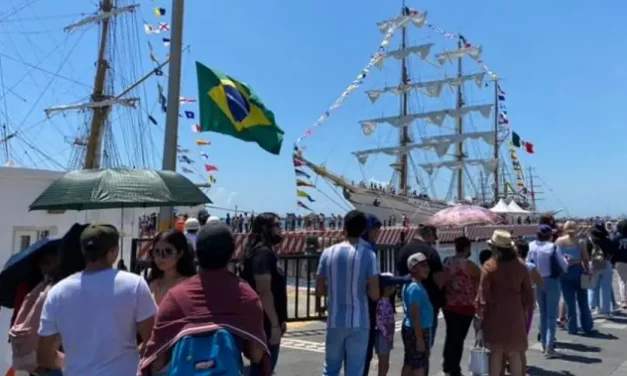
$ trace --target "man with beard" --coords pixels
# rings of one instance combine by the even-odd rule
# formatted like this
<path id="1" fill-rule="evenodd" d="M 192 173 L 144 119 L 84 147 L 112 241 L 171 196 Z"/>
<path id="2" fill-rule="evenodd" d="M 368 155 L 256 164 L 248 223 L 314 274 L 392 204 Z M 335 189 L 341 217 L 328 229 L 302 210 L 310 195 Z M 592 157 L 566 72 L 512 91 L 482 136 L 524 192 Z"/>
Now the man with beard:
<path id="1" fill-rule="evenodd" d="M 250 245 L 246 252 L 241 275 L 259 294 L 264 312 L 264 327 L 271 355 L 272 371 L 275 367 L 278 359 L 281 338 L 286 331 L 287 311 L 287 289 L 284 271 L 278 264 L 278 258 L 276 254 L 276 248 L 283 239 L 281 232 L 281 223 L 278 215 L 271 213 L 263 213 L 255 217 L 252 227 Z M 250 376 L 260 375 L 261 371 L 260 367 L 252 366 Z"/>

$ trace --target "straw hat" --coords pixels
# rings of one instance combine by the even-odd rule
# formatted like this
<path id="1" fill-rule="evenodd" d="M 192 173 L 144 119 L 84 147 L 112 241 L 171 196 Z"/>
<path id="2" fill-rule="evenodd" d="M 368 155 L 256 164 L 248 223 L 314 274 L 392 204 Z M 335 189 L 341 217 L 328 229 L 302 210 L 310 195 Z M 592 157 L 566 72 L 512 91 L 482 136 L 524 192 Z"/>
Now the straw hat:
<path id="1" fill-rule="evenodd" d="M 578 226 L 576 222 L 572 221 L 568 221 L 564 224 L 563 229 L 564 233 L 573 234 L 577 233 L 578 229 Z"/>
<path id="2" fill-rule="evenodd" d="M 491 239 L 486 242 L 490 245 L 499 248 L 514 248 L 514 243 L 511 235 L 508 231 L 502 230 L 495 230 L 492 235 Z"/>

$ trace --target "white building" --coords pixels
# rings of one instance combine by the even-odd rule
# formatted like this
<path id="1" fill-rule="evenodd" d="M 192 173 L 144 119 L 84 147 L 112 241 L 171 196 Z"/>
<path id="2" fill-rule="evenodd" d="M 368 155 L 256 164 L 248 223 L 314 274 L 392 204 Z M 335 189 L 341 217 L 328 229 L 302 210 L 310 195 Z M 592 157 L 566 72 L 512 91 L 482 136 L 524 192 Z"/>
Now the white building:
<path id="1" fill-rule="evenodd" d="M 130 266 L 131 239 L 138 236 L 138 218 L 144 213 L 155 212 L 157 208 L 116 209 L 56 212 L 38 211 L 29 212 L 28 207 L 53 181 L 63 176 L 65 172 L 57 171 L 39 170 L 15 167 L 0 167 L 0 270 L 10 256 L 22 250 L 47 235 L 64 235 L 74 223 L 103 222 L 113 224 L 120 230 L 122 237 L 121 249 L 126 265 Z M 0 375 L 5 373 L 10 364 L 10 348 L 6 340 L 12 311 L 1 307 L 0 312 Z M 198 210 L 181 208 L 183 212 L 187 211 L 195 215 Z"/>

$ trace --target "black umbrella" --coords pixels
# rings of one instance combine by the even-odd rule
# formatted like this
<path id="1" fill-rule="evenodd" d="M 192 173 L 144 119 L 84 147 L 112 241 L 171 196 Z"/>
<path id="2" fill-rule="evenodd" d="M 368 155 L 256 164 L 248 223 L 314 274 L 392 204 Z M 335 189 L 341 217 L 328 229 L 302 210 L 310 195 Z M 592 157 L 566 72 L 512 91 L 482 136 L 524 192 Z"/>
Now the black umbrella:
<path id="1" fill-rule="evenodd" d="M 57 281 L 81 270 L 84 269 L 85 263 L 81 250 L 79 240 L 81 232 L 89 225 L 75 223 L 62 238 L 56 237 L 48 237 L 43 239 L 24 250 L 12 256 L 6 263 L 0 275 L 0 306 L 9 308 L 13 308 L 17 290 L 20 284 L 28 282 L 31 288 L 41 281 L 43 277 L 40 273 L 37 264 L 40 256 L 50 251 L 58 250 L 59 254 L 59 269 L 55 274 L 54 279 Z"/>
<path id="2" fill-rule="evenodd" d="M 194 183 L 185 177 L 172 171 L 142 170 L 118 168 L 100 170 L 79 170 L 70 172 L 55 181 L 29 206 L 29 210 L 80 210 L 143 207 L 192 206 L 213 203 Z"/>
<path id="3" fill-rule="evenodd" d="M 41 281 L 42 277 L 37 267 L 37 263 L 40 255 L 57 250 L 61 244 L 63 238 L 55 237 L 47 237 L 40 240 L 24 250 L 10 257 L 0 274 L 0 306 L 8 308 L 14 308 L 14 301 L 19 286 L 24 282 L 31 282 L 32 287 Z"/>

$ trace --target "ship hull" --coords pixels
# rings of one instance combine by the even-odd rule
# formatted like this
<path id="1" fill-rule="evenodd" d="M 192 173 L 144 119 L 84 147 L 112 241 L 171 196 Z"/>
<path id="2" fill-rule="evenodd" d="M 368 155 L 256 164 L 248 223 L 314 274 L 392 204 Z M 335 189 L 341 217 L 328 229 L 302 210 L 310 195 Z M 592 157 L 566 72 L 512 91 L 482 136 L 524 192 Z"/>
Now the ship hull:
<path id="1" fill-rule="evenodd" d="M 366 189 L 359 189 L 350 192 L 344 191 L 345 198 L 358 210 L 375 215 L 382 220 L 387 220 L 393 215 L 396 219 L 396 223 L 399 224 L 403 215 L 407 217 L 410 223 L 418 225 L 427 222 L 430 217 L 437 212 L 450 206 L 442 201 L 433 201 L 426 199 L 393 195 Z"/>

